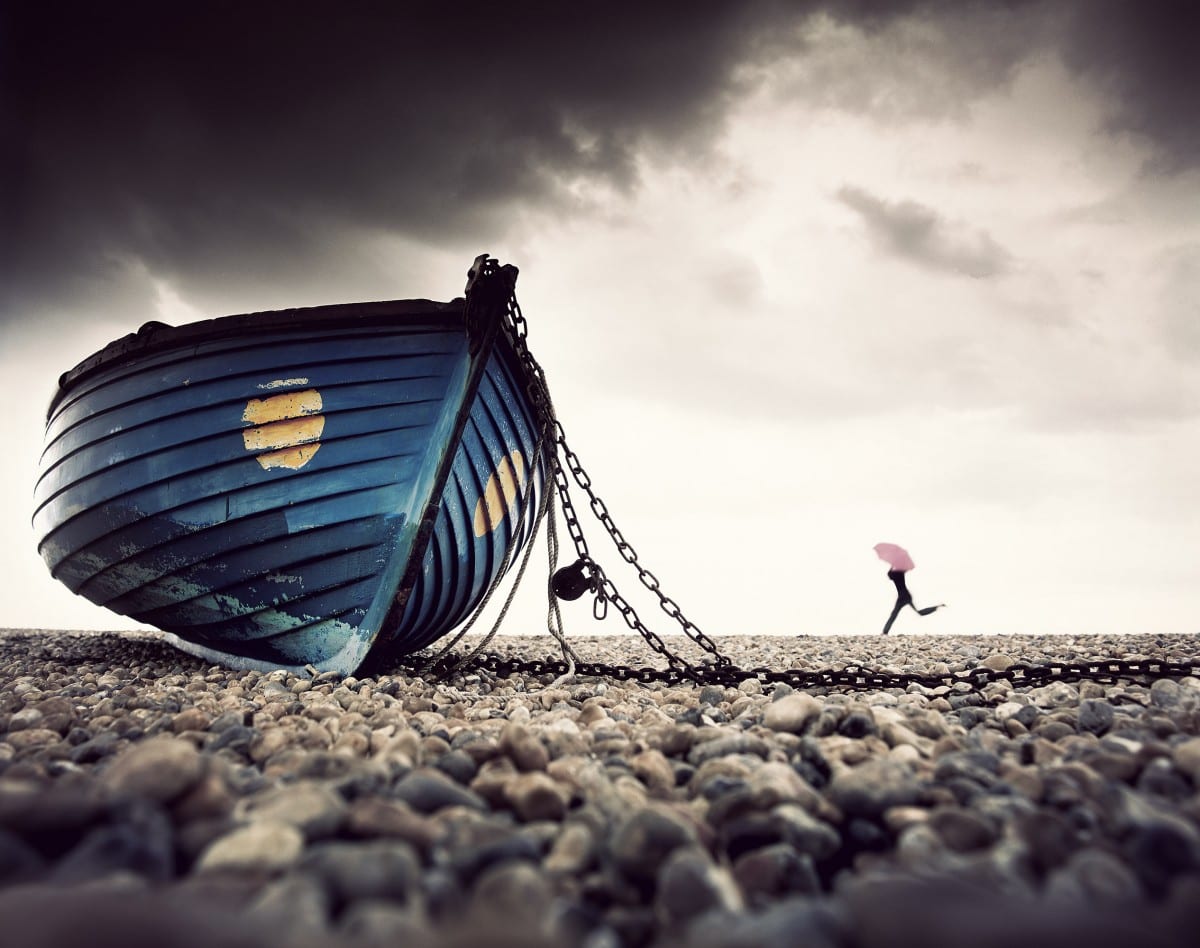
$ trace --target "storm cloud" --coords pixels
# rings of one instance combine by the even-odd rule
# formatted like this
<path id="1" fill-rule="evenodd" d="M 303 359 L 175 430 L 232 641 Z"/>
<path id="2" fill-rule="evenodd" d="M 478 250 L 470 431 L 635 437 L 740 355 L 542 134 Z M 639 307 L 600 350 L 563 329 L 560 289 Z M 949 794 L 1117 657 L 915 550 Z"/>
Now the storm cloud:
<path id="1" fill-rule="evenodd" d="M 504 234 L 515 216 L 531 211 L 583 215 L 590 209 L 574 184 L 598 180 L 618 193 L 636 188 L 641 153 L 702 155 L 719 136 L 728 105 L 755 78 L 819 52 L 801 26 L 818 13 L 865 36 L 880 36 L 900 22 L 925 45 L 941 43 L 967 97 L 1007 80 L 1022 57 L 1048 50 L 1113 95 L 1112 131 L 1142 135 L 1157 144 L 1164 168 L 1190 168 L 1200 160 L 1194 109 L 1199 65 L 1191 45 L 1198 15 L 1191 4 L 1103 2 L 979 4 L 761 1 L 674 5 L 421 3 L 417 4 L 215 2 L 185 6 L 134 1 L 115 4 L 14 2 L 0 13 L 4 166 L 0 312 L 11 319 L 32 303 L 78 296 L 132 262 L 159 276 L 197 286 L 223 282 L 274 281 L 334 255 L 365 233 L 389 233 L 434 246 L 469 234 L 482 245 Z M 835 96 L 816 72 L 806 88 L 842 109 L 878 107 L 879 89 Z M 928 261 L 950 263 L 963 250 L 940 244 L 935 220 L 923 241 L 903 245 Z M 987 56 L 955 54 L 964 37 L 1006 36 Z M 970 271 L 999 267 L 1002 256 L 983 246 L 958 261 Z M 876 229 L 905 223 L 882 209 L 872 213 Z"/>
<path id="2" fill-rule="evenodd" d="M 838 199 L 861 217 L 874 241 L 886 252 L 921 265 L 978 279 L 995 277 L 1004 274 L 1012 264 L 1012 255 L 985 232 L 948 221 L 933 209 L 913 201 L 888 202 L 860 188 L 845 186 L 838 191 Z"/>

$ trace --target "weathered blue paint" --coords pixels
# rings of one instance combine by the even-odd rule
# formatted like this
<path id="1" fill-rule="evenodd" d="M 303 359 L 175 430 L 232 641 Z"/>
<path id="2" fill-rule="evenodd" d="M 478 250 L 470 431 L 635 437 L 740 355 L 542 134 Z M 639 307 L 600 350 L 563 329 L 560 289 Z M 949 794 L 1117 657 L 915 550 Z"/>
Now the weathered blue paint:
<path id="1" fill-rule="evenodd" d="M 232 317 L 176 328 L 155 326 L 116 342 L 65 375 L 51 408 L 33 515 L 41 553 L 56 579 L 99 605 L 170 632 L 182 648 L 237 667 L 316 667 L 350 674 L 370 653 L 403 654 L 428 645 L 464 619 L 497 577 L 506 549 L 527 539 L 512 532 L 522 500 L 512 502 L 499 525 L 477 537 L 472 521 L 487 484 L 503 459 L 519 451 L 538 490 L 544 477 L 536 461 L 536 427 L 515 356 L 499 327 L 499 310 L 468 331 L 462 300 L 447 304 L 415 301 L 350 305 Z"/>

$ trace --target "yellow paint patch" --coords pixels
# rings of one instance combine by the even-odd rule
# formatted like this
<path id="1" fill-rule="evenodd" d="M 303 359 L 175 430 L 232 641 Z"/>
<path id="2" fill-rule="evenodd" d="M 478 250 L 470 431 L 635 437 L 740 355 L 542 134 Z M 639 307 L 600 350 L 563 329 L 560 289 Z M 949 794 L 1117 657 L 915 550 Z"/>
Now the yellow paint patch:
<path id="1" fill-rule="evenodd" d="M 260 454 L 256 459 L 265 470 L 276 468 L 285 468 L 295 470 L 304 466 L 317 452 L 320 447 L 319 443 Z"/>
<path id="2" fill-rule="evenodd" d="M 478 538 L 497 528 L 503 521 L 505 516 L 512 507 L 525 483 L 524 458 L 519 450 L 501 459 L 496 469 L 487 482 L 484 493 L 477 503 L 474 514 L 474 533 Z"/>
<path id="3" fill-rule="evenodd" d="M 319 392 L 313 388 L 301 391 L 289 392 L 261 399 L 253 398 L 247 402 L 243 415 L 243 421 L 252 424 L 260 424 L 319 413 L 323 406 L 322 398 Z"/>
<path id="4" fill-rule="evenodd" d="M 245 450 L 259 452 L 257 460 L 266 471 L 275 468 L 300 469 L 319 451 L 319 441 L 326 419 L 319 413 L 323 406 L 322 397 L 316 389 L 285 393 L 262 399 L 249 399 L 243 413 L 243 422 L 257 426 L 242 431 Z"/>

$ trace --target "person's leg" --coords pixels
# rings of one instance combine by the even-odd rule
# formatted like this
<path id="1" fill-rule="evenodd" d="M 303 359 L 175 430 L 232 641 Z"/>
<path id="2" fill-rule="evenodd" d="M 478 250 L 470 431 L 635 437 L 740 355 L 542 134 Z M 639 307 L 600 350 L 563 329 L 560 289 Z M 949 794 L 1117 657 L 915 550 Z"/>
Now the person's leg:
<path id="1" fill-rule="evenodd" d="M 883 629 L 882 634 L 886 635 L 890 630 L 899 613 L 905 605 L 910 604 L 901 599 L 898 599 Z"/>

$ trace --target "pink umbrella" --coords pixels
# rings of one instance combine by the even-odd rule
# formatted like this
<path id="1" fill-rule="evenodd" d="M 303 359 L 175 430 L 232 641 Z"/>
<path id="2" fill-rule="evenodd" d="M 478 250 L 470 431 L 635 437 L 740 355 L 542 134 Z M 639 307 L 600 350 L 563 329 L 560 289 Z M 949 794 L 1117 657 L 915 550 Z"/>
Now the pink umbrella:
<path id="1" fill-rule="evenodd" d="M 903 572 L 913 569 L 915 565 L 910 555 L 904 548 L 892 543 L 878 543 L 873 547 L 880 559 L 888 563 L 892 570 L 897 570 Z"/>

